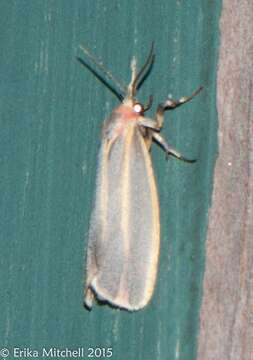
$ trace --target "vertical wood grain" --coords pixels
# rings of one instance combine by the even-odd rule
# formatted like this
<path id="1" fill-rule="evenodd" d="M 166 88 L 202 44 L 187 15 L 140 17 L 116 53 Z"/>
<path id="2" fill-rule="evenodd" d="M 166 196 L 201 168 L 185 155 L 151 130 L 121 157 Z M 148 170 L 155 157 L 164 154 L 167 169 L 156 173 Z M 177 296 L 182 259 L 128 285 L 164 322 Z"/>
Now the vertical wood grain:
<path id="1" fill-rule="evenodd" d="M 215 169 L 214 190 L 208 230 L 203 302 L 201 313 L 201 325 L 199 339 L 198 359 L 213 360 L 219 359 L 248 360 L 252 358 L 253 350 L 253 241 L 253 110 L 253 75 L 253 25 L 252 21 L 253 5 L 251 1 L 234 1 L 224 0 L 220 24 L 220 49 L 217 88 L 217 101 L 219 121 L 219 154 Z"/>

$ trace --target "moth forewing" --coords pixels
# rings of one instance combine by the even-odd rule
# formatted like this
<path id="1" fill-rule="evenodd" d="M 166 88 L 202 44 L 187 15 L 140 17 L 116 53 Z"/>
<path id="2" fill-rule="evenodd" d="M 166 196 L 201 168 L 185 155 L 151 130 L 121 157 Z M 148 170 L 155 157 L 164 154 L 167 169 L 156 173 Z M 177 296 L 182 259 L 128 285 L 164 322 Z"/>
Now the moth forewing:
<path id="1" fill-rule="evenodd" d="M 116 119 L 114 114 L 111 121 L 107 122 L 107 129 L 104 129 L 104 136 L 101 149 L 98 168 L 95 201 L 90 228 L 87 264 L 87 289 L 85 302 L 87 306 L 91 306 L 93 291 L 99 299 L 106 301 L 116 306 L 130 310 L 136 310 L 144 306 L 149 300 L 152 294 L 155 281 L 159 250 L 159 216 L 157 192 L 149 153 L 139 128 L 135 122 L 129 122 L 121 133 L 117 135 L 121 118 Z"/>

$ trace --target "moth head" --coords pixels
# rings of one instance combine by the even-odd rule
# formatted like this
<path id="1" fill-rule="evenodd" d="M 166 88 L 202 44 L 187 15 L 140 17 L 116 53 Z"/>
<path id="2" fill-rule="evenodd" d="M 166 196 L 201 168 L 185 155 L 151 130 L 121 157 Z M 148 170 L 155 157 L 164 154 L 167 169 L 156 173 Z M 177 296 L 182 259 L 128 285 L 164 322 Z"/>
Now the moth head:
<path id="1" fill-rule="evenodd" d="M 135 112 L 140 115 L 143 115 L 152 105 L 153 100 L 153 96 L 151 95 L 150 95 L 147 103 L 144 105 L 138 101 L 134 99 L 132 107 L 134 112 Z"/>

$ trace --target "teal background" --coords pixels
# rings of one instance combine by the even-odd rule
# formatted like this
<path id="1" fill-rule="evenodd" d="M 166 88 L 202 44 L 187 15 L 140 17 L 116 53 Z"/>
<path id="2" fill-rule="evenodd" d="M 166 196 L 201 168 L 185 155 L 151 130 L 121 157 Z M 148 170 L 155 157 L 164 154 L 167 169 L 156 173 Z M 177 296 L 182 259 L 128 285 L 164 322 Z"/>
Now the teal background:
<path id="1" fill-rule="evenodd" d="M 215 85 L 218 48 L 218 22 L 222 2 L 202 0 L 185 1 L 167 0 L 156 1 L 132 0 L 125 1 L 37 0 L 1 0 L 0 40 L 0 221 L 1 229 L 0 255 L 0 347 L 9 348 L 12 359 L 14 347 L 26 347 L 39 350 L 43 348 L 113 347 L 113 359 L 175 359 L 186 360 L 196 359 L 199 314 L 201 299 L 207 217 L 212 187 L 212 176 L 217 147 L 217 122 Z M 129 64 L 134 54 L 142 65 L 153 40 L 155 43 L 156 59 L 152 71 L 139 92 L 139 100 L 145 102 L 150 94 L 154 94 L 154 105 L 148 116 L 154 115 L 156 105 L 170 95 L 176 98 L 190 94 L 201 84 L 205 89 L 188 104 L 167 113 L 163 134 L 165 138 L 186 156 L 199 159 L 194 165 L 186 164 L 170 157 L 167 162 L 164 154 L 155 144 L 152 153 L 160 198 L 162 234 L 160 263 L 157 285 L 151 303 L 142 311 L 131 313 L 96 305 L 90 313 L 82 307 L 86 237 L 95 183 L 96 164 L 102 121 L 118 103 L 115 96 L 76 60 L 77 55 L 87 60 L 79 48 L 79 43 L 91 49 L 116 76 L 126 83 L 130 80 Z"/>

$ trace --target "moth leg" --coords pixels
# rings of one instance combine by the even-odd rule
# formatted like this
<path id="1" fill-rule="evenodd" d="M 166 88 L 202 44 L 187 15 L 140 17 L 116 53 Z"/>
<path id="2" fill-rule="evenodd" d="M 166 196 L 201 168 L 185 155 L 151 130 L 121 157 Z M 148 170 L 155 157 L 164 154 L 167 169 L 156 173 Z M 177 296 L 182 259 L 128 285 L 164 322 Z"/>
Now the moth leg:
<path id="1" fill-rule="evenodd" d="M 160 129 L 160 127 L 158 125 L 156 120 L 149 118 L 145 117 L 141 117 L 138 121 L 138 125 L 140 125 L 146 128 L 147 128 L 151 129 L 155 131 L 159 131 Z"/>
<path id="2" fill-rule="evenodd" d="M 141 116 L 138 120 L 138 125 L 141 133 L 144 139 L 146 146 L 148 150 L 149 151 L 153 142 L 152 137 L 153 132 L 156 132 L 160 130 L 161 129 L 157 126 L 157 122 L 154 119 L 148 118 Z"/>
<path id="3" fill-rule="evenodd" d="M 155 119 L 159 128 L 160 128 L 163 126 L 164 116 L 164 112 L 168 110 L 173 109 L 189 101 L 199 93 L 203 88 L 201 85 L 200 87 L 189 96 L 188 97 L 184 96 L 177 100 L 169 99 L 171 98 L 167 99 L 164 103 L 159 104 L 157 109 Z"/>
<path id="4" fill-rule="evenodd" d="M 152 135 L 153 139 L 163 148 L 168 155 L 170 154 L 174 156 L 179 159 L 189 163 L 193 163 L 197 161 L 185 158 L 182 154 L 172 147 L 159 133 L 153 132 Z"/>

